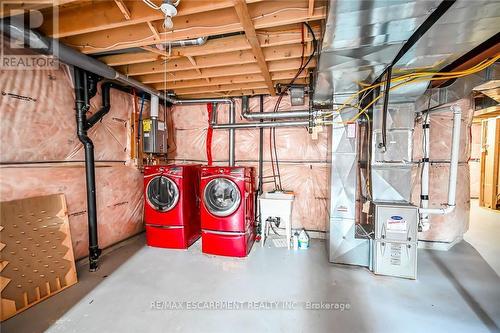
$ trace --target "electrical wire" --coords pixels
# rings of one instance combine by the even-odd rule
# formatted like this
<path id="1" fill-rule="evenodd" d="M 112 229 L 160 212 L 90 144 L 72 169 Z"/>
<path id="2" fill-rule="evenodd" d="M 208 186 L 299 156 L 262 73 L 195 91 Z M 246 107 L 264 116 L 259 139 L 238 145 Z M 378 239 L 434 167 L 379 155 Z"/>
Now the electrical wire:
<path id="1" fill-rule="evenodd" d="M 155 5 L 152 1 L 148 0 L 142 0 L 143 2 L 151 8 L 156 10 L 160 10 L 160 6 Z"/>
<path id="2" fill-rule="evenodd" d="M 313 30 L 309 24 L 304 22 L 302 28 L 302 49 L 301 64 L 296 74 L 292 79 L 289 84 L 285 86 L 283 91 L 280 94 L 274 108 L 273 112 L 278 112 L 280 104 L 284 96 L 289 89 L 295 81 L 308 65 L 314 56 L 316 52 L 317 48 L 317 41 Z M 276 137 L 276 129 L 271 127 L 270 132 L 270 154 L 275 186 L 275 189 L 282 190 L 281 176 L 279 166 L 279 162 L 277 154 Z M 312 36 L 313 50 L 309 56 L 306 62 L 304 64 L 305 44 L 305 37 L 303 31 L 305 25 L 309 32 Z M 273 149 L 275 157 L 274 155 L 275 163 L 273 157 Z M 276 173 L 274 168 L 276 163 Z"/>
<path id="3" fill-rule="evenodd" d="M 433 78 L 421 80 L 420 81 L 447 80 L 464 76 L 472 74 L 482 70 L 489 66 L 495 62 L 500 58 L 500 54 L 490 60 L 486 59 L 478 64 L 466 70 L 454 72 L 422 72 L 412 73 L 393 78 L 390 82 L 397 82 L 414 79 L 421 78 L 427 76 L 443 75 L 443 78 Z M 344 102 L 342 106 L 334 111 L 340 112 L 357 96 L 362 93 L 379 87 L 385 84 L 385 80 L 381 82 L 368 86 L 354 93 Z M 412 81 L 415 82 L 420 82 L 418 81 Z"/>
<path id="4" fill-rule="evenodd" d="M 151 39 L 154 41 L 155 36 L 153 34 L 141 39 L 130 41 L 118 42 L 111 45 L 102 47 L 88 44 L 86 45 L 70 44 L 68 43 L 67 45 L 80 48 L 89 48 L 97 51 L 101 50 L 103 51 L 111 49 L 118 46 L 124 45 L 137 46 L 134 44 Z M 240 24 L 239 22 L 229 23 L 229 24 L 214 26 L 194 26 L 181 29 L 176 29 L 169 32 L 163 34 L 177 33 L 191 30 L 196 29 L 202 30 L 211 29 L 219 29 L 223 28 L 232 27 L 238 28 Z M 257 17 L 251 19 L 254 21 L 259 20 L 267 17 L 272 16 L 283 11 L 294 10 L 308 10 L 305 8 L 293 7 L 295 8 L 284 8 L 268 13 L 262 14 Z M 159 10 L 160 8 L 148 0 L 143 0 L 148 6 L 154 9 Z M 150 6 L 146 1 L 148 1 L 156 7 Z"/>
<path id="5" fill-rule="evenodd" d="M 488 67 L 500 59 L 500 54 L 490 59 L 486 59 L 474 66 L 466 70 L 453 72 L 422 72 L 412 73 L 393 78 L 391 81 L 395 83 L 400 82 L 399 84 L 390 88 L 389 90 L 397 89 L 402 86 L 419 82 L 444 80 L 448 80 L 458 78 L 476 73 Z M 368 86 L 354 93 L 343 103 L 341 107 L 324 115 L 324 118 L 333 117 L 334 114 L 342 112 L 356 96 L 364 92 L 368 92 L 385 84 L 385 80 L 381 82 Z M 386 94 L 383 92 L 378 96 L 362 110 L 350 120 L 341 123 L 346 123 L 354 121 L 360 117 L 368 108 Z M 426 78 L 426 77 L 431 76 L 433 77 Z"/>

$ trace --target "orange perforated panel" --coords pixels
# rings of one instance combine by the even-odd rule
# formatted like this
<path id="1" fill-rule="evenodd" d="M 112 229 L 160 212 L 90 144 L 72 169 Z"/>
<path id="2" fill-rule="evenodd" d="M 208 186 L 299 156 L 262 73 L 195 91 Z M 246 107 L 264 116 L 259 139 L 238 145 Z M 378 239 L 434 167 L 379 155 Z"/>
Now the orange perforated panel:
<path id="1" fill-rule="evenodd" d="M 0 223 L 0 256 L 1 320 L 4 320 L 54 294 L 76 283 L 77 279 L 65 198 L 63 194 L 50 195 L 5 202 L 0 203 L 1 218 Z"/>

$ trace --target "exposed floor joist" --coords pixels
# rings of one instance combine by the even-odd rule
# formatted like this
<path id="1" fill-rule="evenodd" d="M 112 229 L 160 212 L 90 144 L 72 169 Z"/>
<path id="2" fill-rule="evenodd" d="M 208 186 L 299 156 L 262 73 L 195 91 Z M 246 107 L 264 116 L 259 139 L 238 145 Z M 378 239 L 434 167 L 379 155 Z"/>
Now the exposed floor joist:
<path id="1" fill-rule="evenodd" d="M 303 22 L 309 22 L 317 38 L 321 35 L 321 22 L 326 16 L 326 2 L 322 0 L 291 0 L 287 1 L 253 0 L 182 0 L 177 8 L 178 14 L 173 18 L 174 28 L 168 31 L 163 27 L 164 13 L 151 8 L 142 1 L 118 0 L 84 1 L 62 0 L 63 5 L 59 7 L 58 25 L 54 28 L 51 8 L 41 9 L 44 16 L 43 32 L 84 53 L 88 54 L 113 67 L 118 71 L 157 89 L 168 90 L 183 96 L 235 96 L 260 93 L 274 94 L 276 82 L 287 83 L 296 75 L 301 63 L 301 57 L 312 53 L 312 37 L 303 26 Z M 200 46 L 175 47 L 165 50 L 155 46 L 160 44 L 199 37 L 208 37 L 208 41 Z M 314 59 L 298 78 L 299 82 L 307 83 L 309 70 L 317 65 Z M 20 6 L 26 8 L 33 5 L 37 0 L 20 1 Z M 157 6 L 162 0 L 152 0 Z"/>
<path id="2" fill-rule="evenodd" d="M 173 48 L 171 52 L 171 57 L 180 56 L 198 56 L 212 54 L 224 53 L 234 51 L 250 50 L 251 48 L 244 35 L 238 35 L 210 40 L 201 46 L 190 46 L 179 48 Z M 259 42 L 262 48 L 284 45 L 296 44 L 301 43 L 301 35 L 300 30 L 288 32 L 286 35 L 267 34 L 261 31 L 258 31 Z M 111 66 L 116 66 L 135 63 L 156 61 L 156 58 L 152 59 L 152 55 L 146 52 L 134 52 L 129 53 L 99 57 L 100 60 Z M 309 36 L 305 38 L 306 43 L 313 39 Z M 314 31 L 319 34 L 319 30 Z"/>
<path id="3" fill-rule="evenodd" d="M 149 27 L 145 24 L 122 27 L 107 30 L 105 34 L 97 32 L 68 37 L 63 39 L 65 43 L 86 53 L 91 54 L 106 51 L 118 50 L 155 44 L 156 40 Z M 161 41 L 166 42 L 229 33 L 239 32 L 244 30 L 233 8 L 212 11 L 209 16 L 205 13 L 194 15 L 188 20 L 174 23 L 175 29 L 171 31 L 159 33 Z M 311 18 L 307 14 L 307 7 L 302 8 L 296 7 L 291 8 L 287 2 L 278 1 L 277 3 L 254 3 L 255 8 L 250 13 L 255 29 L 264 29 L 312 20 L 319 20 L 325 17 L 324 8 L 316 8 Z M 159 31 L 162 31 L 163 20 L 150 23 Z M 271 8 L 258 6 L 271 5 Z M 214 17 L 219 18 L 214 21 Z"/>
<path id="4" fill-rule="evenodd" d="M 234 7 L 244 31 L 245 31 L 245 35 L 250 46 L 255 59 L 261 71 L 262 76 L 268 88 L 271 95 L 276 95 L 274 87 L 267 65 L 265 57 L 262 50 L 251 18 L 248 9 L 247 4 L 242 0 L 234 0 Z"/>

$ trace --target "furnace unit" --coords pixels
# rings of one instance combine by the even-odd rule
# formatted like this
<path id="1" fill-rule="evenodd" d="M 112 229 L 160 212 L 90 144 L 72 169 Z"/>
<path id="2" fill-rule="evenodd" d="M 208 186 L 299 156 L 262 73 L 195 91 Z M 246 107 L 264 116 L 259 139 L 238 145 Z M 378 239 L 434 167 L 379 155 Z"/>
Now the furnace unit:
<path id="1" fill-rule="evenodd" d="M 373 270 L 375 274 L 395 276 L 413 279 L 416 279 L 417 269 L 417 256 L 418 208 L 412 205 L 403 203 L 374 203 L 375 221 L 375 239 L 373 243 Z"/>

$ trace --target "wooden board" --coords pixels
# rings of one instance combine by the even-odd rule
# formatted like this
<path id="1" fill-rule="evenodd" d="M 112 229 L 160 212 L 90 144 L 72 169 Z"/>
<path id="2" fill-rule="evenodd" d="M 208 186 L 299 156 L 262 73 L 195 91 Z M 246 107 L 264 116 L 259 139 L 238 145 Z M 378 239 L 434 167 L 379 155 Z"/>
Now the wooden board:
<path id="1" fill-rule="evenodd" d="M 482 121 L 482 143 L 481 166 L 480 193 L 480 206 L 486 207 L 494 209 L 498 209 L 498 199 L 500 195 L 500 129 L 500 117 L 487 119 Z"/>
<path id="2" fill-rule="evenodd" d="M 65 198 L 64 194 L 55 194 L 0 203 L 0 293 L 1 313 L 0 320 L 5 320 L 62 290 L 76 283 L 77 279 Z"/>

